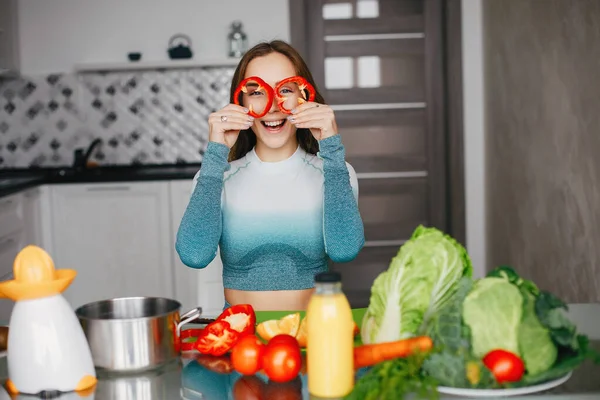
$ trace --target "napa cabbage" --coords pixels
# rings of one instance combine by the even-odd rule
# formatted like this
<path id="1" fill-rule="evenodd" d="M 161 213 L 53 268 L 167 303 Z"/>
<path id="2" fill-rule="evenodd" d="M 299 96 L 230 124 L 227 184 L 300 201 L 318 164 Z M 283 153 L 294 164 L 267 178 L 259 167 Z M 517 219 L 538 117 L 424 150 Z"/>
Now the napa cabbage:
<path id="1" fill-rule="evenodd" d="M 378 275 L 371 288 L 370 302 L 361 324 L 361 338 L 364 343 L 379 343 L 403 339 L 417 335 L 428 320 L 454 296 L 457 290 L 459 281 L 466 276 L 471 278 L 473 270 L 470 258 L 464 247 L 451 237 L 437 229 L 420 225 L 413 233 L 411 237 L 399 250 L 387 270 Z"/>

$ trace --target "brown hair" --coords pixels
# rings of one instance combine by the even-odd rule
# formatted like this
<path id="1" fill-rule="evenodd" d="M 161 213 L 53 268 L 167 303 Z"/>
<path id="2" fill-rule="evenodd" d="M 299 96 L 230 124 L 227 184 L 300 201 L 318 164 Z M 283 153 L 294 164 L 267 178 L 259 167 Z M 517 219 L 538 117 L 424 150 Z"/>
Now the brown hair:
<path id="1" fill-rule="evenodd" d="M 291 61 L 295 68 L 297 75 L 306 79 L 315 89 L 315 102 L 323 104 L 324 100 L 320 93 L 309 69 L 302 57 L 294 48 L 284 41 L 279 40 L 275 40 L 270 42 L 262 42 L 256 45 L 245 53 L 237 67 L 231 83 L 230 94 L 230 103 L 234 103 L 234 94 L 236 89 L 240 82 L 244 79 L 248 65 L 254 58 L 265 56 L 273 52 L 277 52 L 285 56 Z M 255 133 L 250 128 L 241 131 L 235 143 L 229 153 L 229 161 L 240 159 L 254 147 L 257 141 Z M 318 143 L 308 128 L 299 128 L 296 132 L 296 137 L 300 147 L 308 153 L 313 154 L 317 154 L 319 148 Z"/>

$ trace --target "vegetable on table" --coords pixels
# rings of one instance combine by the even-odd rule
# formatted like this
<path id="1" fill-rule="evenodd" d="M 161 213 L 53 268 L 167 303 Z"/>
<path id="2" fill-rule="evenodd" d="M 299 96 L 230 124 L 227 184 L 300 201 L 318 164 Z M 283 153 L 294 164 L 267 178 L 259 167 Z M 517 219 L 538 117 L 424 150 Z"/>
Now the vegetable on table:
<path id="1" fill-rule="evenodd" d="M 289 381 L 295 378 L 301 370 L 302 364 L 302 358 L 300 348 L 295 338 L 288 335 L 278 335 L 271 339 L 266 346 L 263 357 L 263 370 L 270 380 L 281 383 Z"/>
<path id="2" fill-rule="evenodd" d="M 563 313 L 567 306 L 550 293 L 539 290 L 533 282 L 523 279 L 511 267 L 503 266 L 490 272 L 486 277 L 474 281 L 464 277 L 452 301 L 438 311 L 422 332 L 433 339 L 434 347 L 423 366 L 424 372 L 443 386 L 486 389 L 527 386 L 562 377 L 588 359 L 600 361 L 600 355 L 589 347 L 589 342 L 586 336 L 578 334 L 576 328 Z M 498 357 L 499 349 L 514 356 Z M 499 364 L 507 369 L 499 372 Z"/>
<path id="3" fill-rule="evenodd" d="M 471 291 L 466 297 L 463 304 L 463 321 L 470 328 L 472 351 L 474 356 L 481 358 L 494 348 L 501 348 L 519 355 L 518 329 L 523 313 L 523 300 L 520 290 L 509 282 L 501 278 L 489 277 L 477 281 Z"/>
<path id="4" fill-rule="evenodd" d="M 407 357 L 419 352 L 425 353 L 429 351 L 433 348 L 433 341 L 428 336 L 423 336 L 391 342 L 362 345 L 354 348 L 354 365 L 355 369 L 371 366 L 384 361 L 391 360 L 396 358 Z"/>
<path id="5" fill-rule="evenodd" d="M 471 277 L 473 269 L 470 259 L 464 247 L 448 235 L 435 228 L 419 226 L 408 241 L 402 246 L 397 254 L 392 260 L 389 268 L 376 278 L 371 289 L 370 303 L 363 318 L 361 329 L 361 338 L 363 343 L 368 344 L 394 341 L 414 336 L 424 324 L 435 315 L 438 310 L 451 300 L 457 289 L 459 280 L 464 276 Z"/>
<path id="6" fill-rule="evenodd" d="M 369 400 L 392 399 L 396 400 L 413 399 L 425 399 L 436 400 L 440 398 L 437 389 L 437 382 L 432 378 L 422 372 L 422 367 L 424 359 L 424 354 L 417 354 L 404 358 L 398 358 L 376 364 L 359 378 L 356 382 L 352 392 L 344 398 L 347 400 Z"/>
<path id="7" fill-rule="evenodd" d="M 208 354 L 218 356 L 223 355 L 233 348 L 240 336 L 239 332 L 231 328 L 230 324 L 224 320 L 218 320 L 209 324 L 202 330 L 195 343 L 195 347 L 197 351 L 203 354 Z"/>
<path id="8" fill-rule="evenodd" d="M 497 382 L 501 384 L 507 382 L 519 382 L 525 373 L 525 365 L 519 356 L 511 352 L 500 349 L 496 349 L 489 352 L 483 359 L 484 364 L 493 374 Z"/>
<path id="9" fill-rule="evenodd" d="M 240 337 L 255 333 L 256 315 L 253 307 L 249 304 L 240 304 L 231 306 L 226 309 L 217 317 L 216 321 L 224 321 L 228 322 L 231 328 L 239 333 Z"/>
<path id="10" fill-rule="evenodd" d="M 371 289 L 370 302 L 361 325 L 361 339 L 365 346 L 394 343 L 398 341 L 428 337 L 433 341 L 428 351 L 388 359 L 390 348 L 382 347 L 379 353 L 360 347 L 355 350 L 365 352 L 355 363 L 356 367 L 373 365 L 372 369 L 359 379 L 349 399 L 381 399 L 392 395 L 388 388 L 394 388 L 397 399 L 417 388 L 441 386 L 472 389 L 496 389 L 528 386 L 563 377 L 589 359 L 600 364 L 600 354 L 590 346 L 588 337 L 580 333 L 566 315 L 567 305 L 554 295 L 537 287 L 535 283 L 522 277 L 510 266 L 497 267 L 481 279 L 473 279 L 471 262 L 465 249 L 451 237 L 434 228 L 419 226 L 393 259 L 388 269 L 377 277 Z M 414 361 L 417 356 L 422 356 L 419 362 Z"/>
<path id="11" fill-rule="evenodd" d="M 234 368 L 237 372 L 243 375 L 253 375 L 262 369 L 263 358 L 266 346 L 254 335 L 247 335 L 243 337 L 236 343 L 231 352 L 231 361 Z"/>

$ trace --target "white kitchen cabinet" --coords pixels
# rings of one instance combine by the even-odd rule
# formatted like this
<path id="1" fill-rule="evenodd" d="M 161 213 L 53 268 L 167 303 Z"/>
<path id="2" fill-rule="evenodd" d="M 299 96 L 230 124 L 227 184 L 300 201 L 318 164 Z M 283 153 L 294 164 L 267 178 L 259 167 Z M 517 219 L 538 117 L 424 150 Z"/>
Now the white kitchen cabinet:
<path id="1" fill-rule="evenodd" d="M 0 78 L 2 74 L 11 73 L 15 73 L 19 71 L 20 63 L 20 51 L 18 25 L 18 7 L 17 0 L 0 0 Z"/>
<path id="2" fill-rule="evenodd" d="M 44 230 L 47 228 L 47 221 L 49 217 L 45 205 L 48 201 L 48 188 L 45 186 L 37 186 L 22 192 L 22 213 L 24 224 L 24 237 L 26 244 L 30 244 L 38 246 L 48 251 L 52 250 Z"/>
<path id="3" fill-rule="evenodd" d="M 53 185 L 50 189 L 50 206 L 52 213 L 51 223 L 53 258 L 57 268 L 75 269 L 78 274 L 71 286 L 63 293 L 74 309 L 89 302 L 118 297 L 141 296 L 173 297 L 172 241 L 170 219 L 169 182 L 138 182 Z"/>
<path id="4" fill-rule="evenodd" d="M 216 316 L 222 311 L 224 302 L 224 292 L 222 277 L 222 263 L 219 253 L 215 258 L 205 269 L 195 269 L 185 266 L 181 261 L 175 249 L 173 249 L 173 259 L 175 287 L 175 298 L 182 303 L 184 310 L 190 309 L 197 306 L 202 306 L 204 316 Z M 175 243 L 177 231 L 191 196 L 192 180 L 175 180 L 170 182 L 172 231 L 173 243 Z"/>
<path id="5" fill-rule="evenodd" d="M 0 281 L 13 279 L 13 268 L 14 260 L 20 250 L 26 246 L 28 240 L 26 222 L 24 216 L 26 212 L 24 205 L 25 194 L 21 192 L 0 198 Z M 0 298 L 0 321 L 8 321 L 10 317 L 14 303 L 11 299 Z"/>

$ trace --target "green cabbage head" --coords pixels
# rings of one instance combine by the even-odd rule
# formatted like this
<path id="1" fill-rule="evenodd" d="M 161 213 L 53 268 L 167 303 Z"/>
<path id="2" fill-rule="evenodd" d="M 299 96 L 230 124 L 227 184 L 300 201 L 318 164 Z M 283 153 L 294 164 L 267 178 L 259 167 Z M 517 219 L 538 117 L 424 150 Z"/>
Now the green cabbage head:
<path id="1" fill-rule="evenodd" d="M 456 294 L 459 280 L 465 276 L 471 277 L 473 268 L 469 257 L 464 247 L 451 237 L 438 229 L 419 226 L 414 232 L 410 240 L 405 243 L 391 262 L 389 268 L 377 277 L 372 286 L 369 306 L 362 321 L 361 336 L 363 343 L 378 343 L 399 340 L 417 335 L 423 323 L 427 321 Z"/>

